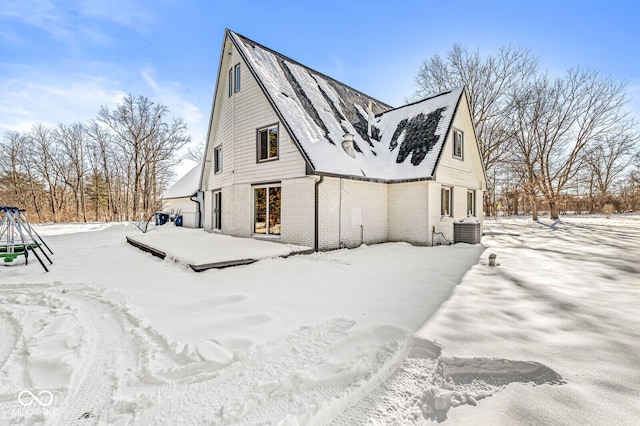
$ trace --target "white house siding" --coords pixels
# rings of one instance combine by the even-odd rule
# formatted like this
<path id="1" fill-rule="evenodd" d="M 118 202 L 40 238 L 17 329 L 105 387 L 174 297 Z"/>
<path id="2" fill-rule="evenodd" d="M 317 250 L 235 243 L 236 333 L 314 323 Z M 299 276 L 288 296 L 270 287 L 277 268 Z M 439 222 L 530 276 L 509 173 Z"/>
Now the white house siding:
<path id="1" fill-rule="evenodd" d="M 405 241 L 419 245 L 424 245 L 429 244 L 431 232 L 428 225 L 428 182 L 412 182 L 388 185 L 388 237 L 389 241 Z"/>
<path id="2" fill-rule="evenodd" d="M 252 189 L 250 184 L 239 184 L 217 189 L 221 191 L 222 203 L 221 221 L 222 223 L 222 233 L 235 236 L 244 237 L 250 237 L 252 234 Z M 205 230 L 209 231 L 213 231 L 213 190 L 205 192 L 204 197 L 205 213 L 203 223 Z"/>
<path id="3" fill-rule="evenodd" d="M 278 241 L 314 246 L 314 201 L 313 180 L 306 176 L 306 163 L 245 63 L 231 42 L 226 41 L 216 94 L 204 174 L 205 203 L 204 226 L 207 231 L 213 231 L 213 191 L 220 190 L 222 198 L 222 233 L 242 237 L 253 236 L 253 185 L 269 182 L 279 182 L 282 186 L 282 234 Z M 279 147 L 277 160 L 257 163 L 257 129 L 278 123 L 279 129 Z M 241 90 L 228 97 L 229 72 L 237 63 L 241 63 Z M 222 146 L 222 171 L 214 175 L 213 168 L 213 151 L 217 146 Z"/>
<path id="4" fill-rule="evenodd" d="M 316 179 L 309 177 L 295 178 L 281 181 L 281 232 L 280 241 L 286 243 L 314 247 L 315 241 L 315 185 Z"/>
<path id="5" fill-rule="evenodd" d="M 326 177 L 320 186 L 319 195 L 319 246 L 321 250 L 335 249 L 341 247 L 354 247 L 363 243 L 370 244 L 388 241 L 388 185 L 380 183 Z M 359 215 L 362 227 L 356 223 Z"/>
<path id="6" fill-rule="evenodd" d="M 183 227 L 196 228 L 198 227 L 198 212 L 197 203 L 193 202 L 187 197 L 183 197 L 181 198 L 177 198 L 165 199 L 163 205 L 163 210 L 166 212 L 183 215 Z"/>
<path id="7" fill-rule="evenodd" d="M 436 227 L 436 231 L 443 232 L 447 239 L 453 240 L 453 221 L 467 218 L 467 190 L 475 191 L 476 197 L 475 218 L 482 222 L 484 217 L 482 207 L 483 190 L 486 190 L 484 179 L 482 162 L 475 138 L 471 118 L 467 106 L 464 93 L 447 137 L 435 175 L 435 181 L 430 187 L 429 201 L 432 207 L 430 215 L 430 222 Z M 453 217 L 441 217 L 441 190 L 442 185 L 453 189 L 453 204 L 452 209 Z M 453 128 L 463 132 L 463 160 L 453 157 Z"/>
<path id="8" fill-rule="evenodd" d="M 273 241 L 313 247 L 315 240 L 314 226 L 315 212 L 315 178 L 305 177 L 274 182 L 281 185 L 281 236 L 265 237 Z M 221 188 L 222 200 L 222 234 L 244 237 L 253 237 L 254 216 L 253 203 L 253 191 L 254 187 L 250 184 L 236 184 Z M 205 229 L 212 231 L 213 211 L 213 191 L 206 191 L 205 196 L 205 203 L 207 210 L 205 221 Z"/>
<path id="9" fill-rule="evenodd" d="M 222 224 L 222 233 L 224 234 L 242 237 L 248 237 L 252 236 L 253 230 L 253 191 L 251 185 L 247 184 L 238 184 L 222 188 L 222 214 L 221 218 Z"/>
<path id="10" fill-rule="evenodd" d="M 305 175 L 306 164 L 274 110 L 245 63 L 231 43 L 227 41 L 224 52 L 232 51 L 232 55 L 224 54 L 217 89 L 216 100 L 208 145 L 204 179 L 205 189 L 210 190 L 245 183 L 251 184 L 303 176 Z M 279 145 L 278 160 L 257 163 L 257 129 L 272 124 L 279 124 Z M 228 73 L 237 63 L 241 63 L 241 90 L 228 97 Z M 213 174 L 213 148 L 222 145 L 222 172 Z"/>

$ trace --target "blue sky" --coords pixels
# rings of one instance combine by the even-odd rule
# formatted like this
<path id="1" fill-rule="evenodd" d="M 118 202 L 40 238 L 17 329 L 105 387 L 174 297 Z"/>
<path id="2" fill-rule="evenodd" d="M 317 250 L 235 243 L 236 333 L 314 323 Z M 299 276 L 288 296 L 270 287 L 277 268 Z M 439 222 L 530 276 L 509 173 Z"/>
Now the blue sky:
<path id="1" fill-rule="evenodd" d="M 144 95 L 169 107 L 172 115 L 181 116 L 188 122 L 194 143 L 205 140 L 221 46 L 226 27 L 396 107 L 415 90 L 414 78 L 422 62 L 437 53 L 443 56 L 453 43 L 492 54 L 502 45 L 527 47 L 540 58 L 541 66 L 555 76 L 572 67 L 596 69 L 604 75 L 628 82 L 629 108 L 640 117 L 640 1 L 606 1 L 418 1 L 316 1 L 62 0 L 0 0 L 0 136 L 7 130 L 27 130 L 36 122 L 52 125 L 94 118 L 101 104 L 115 105 L 123 94 Z"/>

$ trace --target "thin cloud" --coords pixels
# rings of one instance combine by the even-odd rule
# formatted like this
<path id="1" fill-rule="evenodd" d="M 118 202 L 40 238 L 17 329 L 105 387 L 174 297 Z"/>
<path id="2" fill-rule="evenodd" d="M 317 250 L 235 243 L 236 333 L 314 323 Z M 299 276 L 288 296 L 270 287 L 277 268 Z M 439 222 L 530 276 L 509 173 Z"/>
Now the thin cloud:
<path id="1" fill-rule="evenodd" d="M 78 0 L 70 2 L 58 2 L 51 0 L 21 0 L 19 1 L 9 1 L 0 3 L 0 21 L 14 22 L 39 29 L 49 34 L 54 38 L 70 44 L 78 43 L 88 39 L 92 42 L 105 45 L 110 43 L 111 39 L 102 28 L 105 23 L 115 24 L 137 32 L 146 32 L 156 20 L 151 8 L 145 9 L 139 3 L 122 0 Z M 0 35 L 5 40 L 14 44 L 21 40 L 20 33 L 17 28 L 12 31 L 4 27 Z"/>
<path id="2" fill-rule="evenodd" d="M 152 76 L 154 70 L 148 69 L 140 73 L 140 79 L 127 82 L 127 88 L 123 89 L 120 79 L 126 72 L 111 67 L 106 74 L 111 78 L 96 74 L 83 74 L 63 72 L 56 74 L 49 72 L 30 72 L 25 68 L 18 67 L 10 69 L 12 77 L 0 77 L 0 119 L 0 136 L 8 130 L 27 131 L 36 123 L 42 123 L 49 126 L 77 121 L 84 121 L 95 118 L 101 105 L 116 106 L 127 93 L 147 96 L 151 101 L 161 103 L 169 108 L 169 117 L 182 117 L 187 124 L 193 140 L 201 140 L 205 138 L 208 123 L 199 107 L 183 97 L 183 86 L 180 82 L 160 80 Z"/>
<path id="3" fill-rule="evenodd" d="M 141 74 L 143 78 L 148 85 L 154 92 L 158 92 L 158 85 L 152 76 L 146 71 L 142 71 Z"/>
<path id="4" fill-rule="evenodd" d="M 68 78 L 63 77 L 51 79 L 47 76 L 32 75 L 29 79 L 0 79 L 0 90 L 5 96 L 0 97 L 0 131 L 6 131 L 10 130 L 23 131 L 29 130 L 34 123 L 42 123 L 49 126 L 76 121 L 85 121 L 96 116 L 101 104 L 116 105 L 125 94 L 121 91 L 113 88 L 113 83 L 99 78 L 75 76 Z"/>
<path id="5" fill-rule="evenodd" d="M 159 80 L 155 75 L 155 69 L 148 67 L 139 72 L 148 87 L 152 89 L 152 93 L 148 97 L 153 101 L 162 103 L 169 108 L 170 116 L 178 117 L 182 117 L 189 127 L 189 132 L 194 140 L 200 140 L 205 137 L 208 123 L 205 120 L 200 108 L 184 98 L 181 93 L 184 92 L 183 83 L 176 81 Z"/>
<path id="6" fill-rule="evenodd" d="M 25 0 L 23 1 L 5 2 L 0 4 L 0 17 L 3 20 L 17 22 L 43 30 L 58 39 L 70 41 L 74 38 L 73 34 L 72 15 L 71 11 L 55 5 L 52 0 Z M 7 37 L 19 38 L 19 34 L 12 33 L 4 35 Z"/>
<path id="7" fill-rule="evenodd" d="M 138 2 L 127 0 L 111 0 L 107 1 L 101 0 L 81 0 L 79 3 L 79 14 L 87 18 L 94 20 L 114 23 L 131 29 L 135 31 L 142 32 L 147 31 L 150 25 L 156 21 L 156 17 L 150 12 L 153 8 L 145 8 Z"/>

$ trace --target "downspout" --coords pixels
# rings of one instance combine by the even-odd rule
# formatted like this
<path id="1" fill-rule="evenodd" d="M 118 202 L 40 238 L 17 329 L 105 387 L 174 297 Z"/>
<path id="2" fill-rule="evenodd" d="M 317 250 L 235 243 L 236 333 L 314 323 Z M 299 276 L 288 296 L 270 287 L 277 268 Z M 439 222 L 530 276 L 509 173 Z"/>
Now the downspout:
<path id="1" fill-rule="evenodd" d="M 314 249 L 316 252 L 319 251 L 319 185 L 324 181 L 324 176 L 320 176 L 319 180 L 315 181 L 315 216 L 314 220 L 315 220 L 314 243 Z"/>
<path id="2" fill-rule="evenodd" d="M 190 195 L 189 199 L 194 202 L 197 203 L 198 207 L 198 228 L 202 228 L 202 216 L 201 201 L 203 193 L 202 191 L 198 191 L 195 193 L 196 199 L 193 199 L 194 195 Z"/>

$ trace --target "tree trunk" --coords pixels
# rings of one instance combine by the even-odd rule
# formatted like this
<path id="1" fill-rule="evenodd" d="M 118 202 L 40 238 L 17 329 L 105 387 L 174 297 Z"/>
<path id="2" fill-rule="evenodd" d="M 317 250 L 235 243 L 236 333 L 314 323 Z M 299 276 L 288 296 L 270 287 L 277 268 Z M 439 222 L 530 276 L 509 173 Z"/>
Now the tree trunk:
<path id="1" fill-rule="evenodd" d="M 553 200 L 549 201 L 550 214 L 550 218 L 553 219 L 559 219 L 559 204 L 556 200 Z"/>

